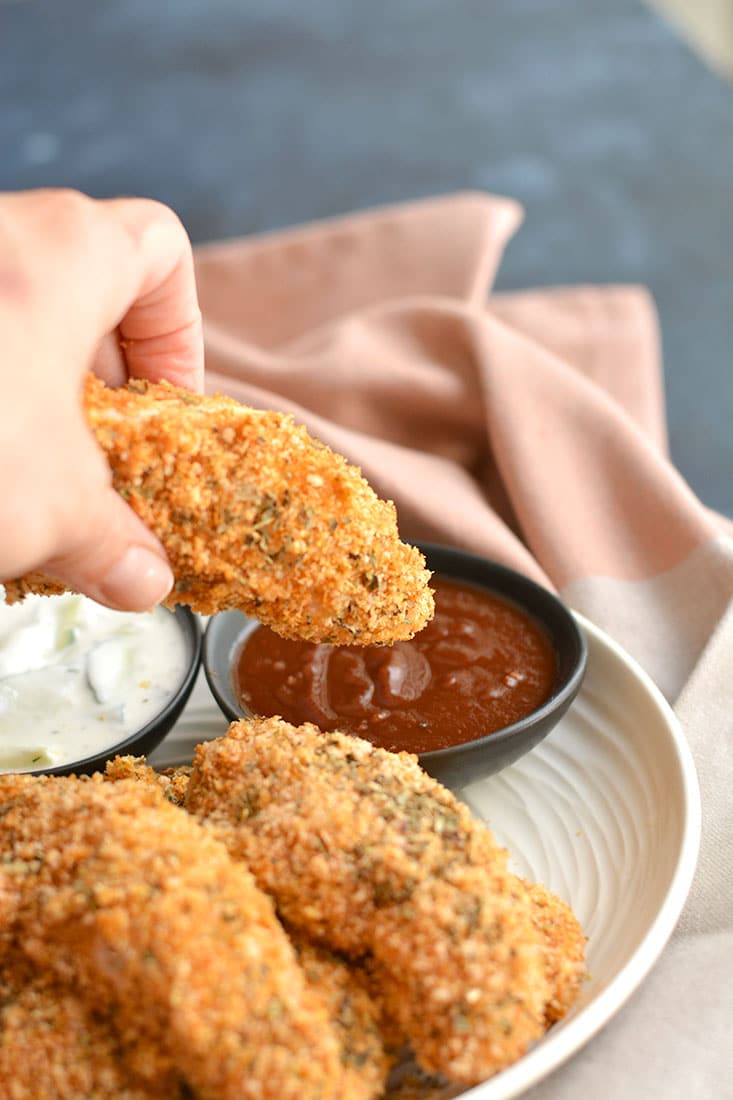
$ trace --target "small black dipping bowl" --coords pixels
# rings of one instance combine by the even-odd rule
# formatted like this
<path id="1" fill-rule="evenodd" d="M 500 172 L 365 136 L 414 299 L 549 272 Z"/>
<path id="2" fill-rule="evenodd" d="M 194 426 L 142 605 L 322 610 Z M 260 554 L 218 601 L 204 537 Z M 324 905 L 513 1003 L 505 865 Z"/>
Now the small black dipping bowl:
<path id="1" fill-rule="evenodd" d="M 173 613 L 185 641 L 187 668 L 183 679 L 161 711 L 145 725 L 118 743 L 91 757 L 59 766 L 35 771 L 29 774 L 44 775 L 90 774 L 104 769 L 106 763 L 118 755 L 148 755 L 157 747 L 176 722 L 192 692 L 201 661 L 203 635 L 199 619 L 188 607 L 177 606 Z"/>
<path id="2" fill-rule="evenodd" d="M 468 552 L 440 545 L 418 543 L 430 570 L 435 574 L 474 585 L 506 599 L 529 615 L 548 635 L 556 654 L 557 670 L 554 688 L 548 700 L 525 717 L 501 729 L 469 742 L 420 754 L 419 761 L 424 769 L 447 786 L 462 787 L 507 767 L 536 746 L 561 719 L 579 691 L 585 673 L 587 650 L 585 639 L 571 611 L 557 596 L 525 576 L 507 567 Z M 209 686 L 223 713 L 232 721 L 252 716 L 238 699 L 231 680 L 234 663 L 246 636 L 260 624 L 240 612 L 230 611 L 214 616 L 209 622 L 204 636 L 203 665 Z"/>

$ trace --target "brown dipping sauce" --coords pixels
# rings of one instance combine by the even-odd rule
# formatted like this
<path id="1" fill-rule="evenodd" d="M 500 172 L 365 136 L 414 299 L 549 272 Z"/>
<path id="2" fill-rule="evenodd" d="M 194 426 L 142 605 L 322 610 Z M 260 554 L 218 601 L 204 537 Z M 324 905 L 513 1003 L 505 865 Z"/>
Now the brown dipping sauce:
<path id="1" fill-rule="evenodd" d="M 552 645 L 540 626 L 515 605 L 478 587 L 433 577 L 436 611 L 433 620 L 411 640 L 388 646 L 338 646 L 285 640 L 261 625 L 247 636 L 233 668 L 233 686 L 242 704 L 253 713 L 264 716 L 279 715 L 292 724 L 313 722 L 326 732 L 336 729 L 365 738 L 383 748 L 421 753 L 466 742 L 503 728 L 534 710 L 551 696 L 558 666 Z"/>

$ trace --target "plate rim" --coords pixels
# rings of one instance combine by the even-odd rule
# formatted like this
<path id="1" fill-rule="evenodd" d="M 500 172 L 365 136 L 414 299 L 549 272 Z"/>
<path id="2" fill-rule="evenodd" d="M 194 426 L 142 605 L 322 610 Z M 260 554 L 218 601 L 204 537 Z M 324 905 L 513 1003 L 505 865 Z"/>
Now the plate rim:
<path id="1" fill-rule="evenodd" d="M 664 720 L 680 775 L 683 807 L 682 830 L 673 873 L 662 903 L 646 932 L 628 960 L 601 993 L 555 1034 L 551 1034 L 515 1063 L 492 1078 L 458 1094 L 456 1100 L 513 1100 L 546 1078 L 577 1054 L 623 1007 L 647 977 L 667 945 L 677 924 L 690 891 L 697 866 L 701 840 L 702 816 L 700 791 L 695 761 L 680 722 L 670 704 L 646 671 L 620 644 L 579 612 L 572 610 L 588 641 L 604 649 L 622 664 L 640 684 Z"/>

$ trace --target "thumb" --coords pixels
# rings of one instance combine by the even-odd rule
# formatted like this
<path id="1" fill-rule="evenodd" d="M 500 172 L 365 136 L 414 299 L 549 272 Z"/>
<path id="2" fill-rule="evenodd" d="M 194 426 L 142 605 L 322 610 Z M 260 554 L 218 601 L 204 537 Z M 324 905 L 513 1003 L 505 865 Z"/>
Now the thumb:
<path id="1" fill-rule="evenodd" d="M 86 504 L 85 515 L 89 517 L 84 530 L 71 540 L 66 540 L 63 552 L 44 563 L 39 569 L 46 575 L 110 608 L 131 611 L 147 610 L 163 600 L 172 589 L 174 577 L 161 544 L 111 486 L 105 486 Z"/>

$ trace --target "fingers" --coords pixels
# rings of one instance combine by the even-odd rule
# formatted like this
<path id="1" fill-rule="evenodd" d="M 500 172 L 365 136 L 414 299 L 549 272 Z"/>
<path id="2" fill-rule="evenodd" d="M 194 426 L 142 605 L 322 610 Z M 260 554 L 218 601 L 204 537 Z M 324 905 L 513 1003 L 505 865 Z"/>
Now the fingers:
<path id="1" fill-rule="evenodd" d="M 0 466 L 5 484 L 0 497 L 0 578 L 38 570 L 112 607 L 134 610 L 151 607 L 168 593 L 174 580 L 161 545 L 112 489 L 109 470 L 80 412 L 79 393 L 83 377 L 94 363 L 110 384 L 121 384 L 128 375 L 170 381 L 200 392 L 203 388 L 203 342 L 190 242 L 177 216 L 164 205 L 145 199 L 126 199 L 98 202 L 72 191 L 41 191 L 0 196 L 0 330 L 4 342 L 0 366 Z"/>
<path id="2" fill-rule="evenodd" d="M 78 379 L 91 365 L 101 341 L 118 329 L 126 369 L 129 375 L 173 382 L 200 392 L 203 387 L 203 340 L 190 241 L 178 217 L 166 206 L 149 199 L 93 200 L 77 192 L 51 190 L 1 196 L 0 206 L 0 309 L 24 315 L 36 345 L 45 344 L 46 354 L 62 345 L 74 361 L 70 365 Z"/>
<path id="3" fill-rule="evenodd" d="M 34 405 L 35 420 L 17 423 L 13 450 L 18 450 L 30 427 L 35 436 L 46 440 L 47 445 L 30 448 L 22 464 L 13 467 L 0 503 L 3 536 L 0 540 L 0 580 L 17 577 L 29 572 L 39 572 L 110 607 L 131 611 L 146 610 L 165 598 L 173 586 L 173 577 L 163 547 L 113 488 L 110 470 L 77 409 L 57 411 L 59 415 L 43 419 Z M 64 448 L 51 447 L 59 418 L 64 421 Z"/>
<path id="4" fill-rule="evenodd" d="M 115 331 L 104 337 L 96 351 L 92 367 L 93 372 L 109 386 L 115 388 L 122 386 L 128 381 L 130 374 L 123 349 L 120 345 L 119 331 Z"/>
<path id="5" fill-rule="evenodd" d="M 199 392 L 203 390 L 203 340 L 201 316 L 196 291 L 191 244 L 181 222 L 169 208 L 150 200 L 125 199 L 109 201 L 101 204 L 111 217 L 115 218 L 128 234 L 138 255 L 140 280 L 134 300 L 119 323 L 120 341 L 130 375 L 156 381 L 163 379 Z"/>
<path id="6" fill-rule="evenodd" d="M 109 488 L 97 496 L 89 505 L 94 517 L 94 531 L 79 537 L 65 539 L 65 548 L 62 554 L 43 563 L 41 570 L 44 574 L 63 583 L 68 587 L 114 609 L 133 611 L 147 610 L 163 600 L 172 589 L 174 578 L 161 546 L 114 490 Z"/>

